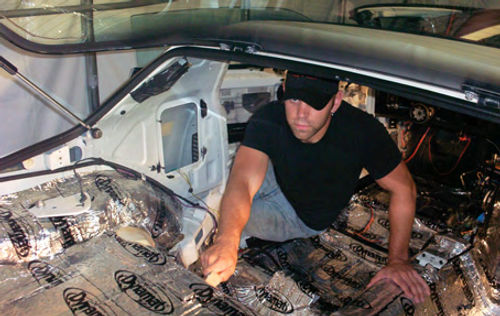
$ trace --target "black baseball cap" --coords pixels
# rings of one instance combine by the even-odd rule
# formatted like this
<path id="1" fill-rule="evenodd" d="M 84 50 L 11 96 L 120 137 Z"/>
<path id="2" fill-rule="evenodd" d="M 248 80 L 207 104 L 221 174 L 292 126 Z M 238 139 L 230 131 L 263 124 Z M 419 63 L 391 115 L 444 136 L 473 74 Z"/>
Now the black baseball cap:
<path id="1" fill-rule="evenodd" d="M 282 100 L 294 99 L 298 99 L 303 101 L 317 110 L 323 109 L 331 98 L 338 92 L 338 81 L 330 79 L 316 77 L 295 73 L 288 70 L 285 82 L 285 89 Z"/>

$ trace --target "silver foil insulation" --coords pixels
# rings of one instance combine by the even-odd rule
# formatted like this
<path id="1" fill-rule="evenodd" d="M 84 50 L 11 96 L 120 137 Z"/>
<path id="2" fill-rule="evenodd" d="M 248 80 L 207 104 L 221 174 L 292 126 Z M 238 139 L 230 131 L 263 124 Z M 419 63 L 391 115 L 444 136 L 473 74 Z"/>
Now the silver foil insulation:
<path id="1" fill-rule="evenodd" d="M 173 195 L 140 179 L 127 174 L 122 174 L 115 171 L 104 171 L 85 175 L 75 174 L 75 177 L 54 180 L 24 191 L 0 197 L 0 264 L 14 264 L 54 256 L 75 245 L 91 239 L 107 231 L 113 231 L 121 225 L 129 225 L 141 227 L 148 231 L 159 246 L 167 249 L 173 246 L 180 238 L 182 209 L 179 203 Z M 59 199 L 64 199 L 73 196 L 86 196 L 91 209 L 78 215 L 39 218 L 34 215 L 41 204 Z M 72 212 L 69 206 L 68 213 Z"/>
<path id="2" fill-rule="evenodd" d="M 138 178 L 112 171 L 105 171 L 52 181 L 19 193 L 2 196 L 0 204 L 1 261 L 0 270 L 0 315 L 220 315 L 256 315 L 253 311 L 205 283 L 203 279 L 178 264 L 175 257 L 167 251 L 182 237 L 179 221 L 182 214 L 181 203 L 169 191 L 152 185 Z M 91 208 L 81 215 L 47 218 L 37 218 L 30 209 L 39 203 L 60 197 L 71 196 L 83 192 L 91 198 Z M 148 231 L 155 240 L 156 248 L 149 247 L 127 241 L 113 233 L 121 224 L 141 227 Z"/>
<path id="3" fill-rule="evenodd" d="M 389 228 L 387 217 L 387 194 L 375 188 L 356 195 L 341 215 L 336 225 L 315 238 L 293 240 L 285 243 L 255 245 L 242 252 L 234 276 L 216 289 L 210 287 L 196 274 L 180 266 L 168 251 L 181 237 L 179 224 L 182 213 L 180 202 L 169 192 L 126 174 L 108 171 L 53 181 L 19 193 L 2 196 L 0 202 L 0 282 L 0 315 L 81 315 L 325 315 L 500 315 L 499 288 L 500 203 L 494 204 L 489 224 L 471 245 L 465 240 L 439 230 L 431 222 L 415 219 L 410 246 L 414 266 L 429 284 L 432 293 L 423 304 L 414 305 L 393 282 L 383 281 L 366 290 L 366 284 L 387 262 L 387 248 Z M 83 191 L 91 197 L 91 209 L 81 215 L 40 219 L 34 216 L 30 210 L 42 201 L 79 194 Z M 120 239 L 114 232 L 120 225 L 134 225 L 146 229 L 154 238 L 157 248 L 146 247 Z"/>
<path id="4" fill-rule="evenodd" d="M 413 265 L 428 283 L 432 293 L 423 303 L 416 305 L 392 282 L 384 280 L 366 290 L 367 283 L 387 262 L 387 253 L 389 228 L 387 207 L 389 198 L 382 190 L 371 188 L 368 194 L 357 194 L 342 214 L 336 225 L 318 236 L 310 239 L 300 239 L 278 244 L 263 243 L 252 246 L 242 254 L 234 276 L 219 288 L 262 315 L 278 315 L 283 314 L 304 315 L 499 315 L 498 287 L 500 259 L 499 252 L 500 235 L 498 230 L 500 217 L 500 203 L 495 204 L 489 227 L 483 236 L 477 237 L 473 247 L 464 239 L 437 230 L 433 223 L 416 219 L 413 228 L 410 249 Z"/>
<path id="5" fill-rule="evenodd" d="M 2 267 L 2 281 L 0 315 L 190 315 L 257 315 L 243 305 L 228 297 L 221 292 L 208 286 L 200 277 L 178 265 L 173 257 L 156 249 L 129 243 L 112 234 L 103 234 L 88 241 L 69 248 L 61 255 L 51 259 L 37 260 Z"/>

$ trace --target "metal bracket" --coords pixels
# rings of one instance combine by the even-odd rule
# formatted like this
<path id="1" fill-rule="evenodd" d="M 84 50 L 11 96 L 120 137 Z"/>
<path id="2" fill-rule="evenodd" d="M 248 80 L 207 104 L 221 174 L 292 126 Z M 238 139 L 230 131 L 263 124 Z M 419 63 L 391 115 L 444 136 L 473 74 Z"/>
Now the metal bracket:
<path id="1" fill-rule="evenodd" d="M 425 251 L 421 253 L 416 257 L 416 258 L 419 264 L 420 265 L 425 267 L 428 264 L 438 269 L 440 269 L 448 262 L 447 259 L 442 258 L 438 256 Z"/>
<path id="2" fill-rule="evenodd" d="M 468 101 L 476 103 L 480 106 L 491 109 L 500 110 L 500 92 L 497 87 L 487 86 L 480 86 L 479 84 L 471 83 L 465 83 L 462 85 L 462 89 L 464 92 L 465 97 Z"/>
<path id="3" fill-rule="evenodd" d="M 261 50 L 262 48 L 261 46 L 255 43 L 248 42 L 230 41 L 226 41 L 224 42 L 220 42 L 219 45 L 222 50 L 252 54 L 254 54 Z"/>

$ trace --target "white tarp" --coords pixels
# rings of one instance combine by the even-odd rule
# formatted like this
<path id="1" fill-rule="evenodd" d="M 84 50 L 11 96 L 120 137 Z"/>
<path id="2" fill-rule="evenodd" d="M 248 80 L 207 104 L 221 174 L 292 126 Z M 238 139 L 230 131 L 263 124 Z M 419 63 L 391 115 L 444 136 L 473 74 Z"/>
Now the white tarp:
<path id="1" fill-rule="evenodd" d="M 4 71 L 0 71 L 0 102 L 1 106 L 0 141 L 0 156 L 4 156 L 36 142 L 57 134 L 71 127 L 75 124 L 53 107 L 54 106 L 37 95 L 17 78 L 12 77 Z M 47 56 L 32 54 L 21 50 L 2 40 L 0 47 L 0 54 L 16 66 L 19 72 L 41 87 L 58 101 L 72 110 L 78 117 L 85 117 L 89 113 L 87 103 L 85 80 L 84 58 L 80 56 Z"/>
<path id="2" fill-rule="evenodd" d="M 63 114 L 53 105 L 35 93 L 19 79 L 11 76 L 2 70 L 0 74 L 0 136 L 0 158 L 32 144 L 58 134 L 77 124 Z M 19 72 L 42 88 L 59 102 L 83 119 L 87 117 L 90 113 L 88 102 L 85 69 L 85 63 L 83 55 L 40 55 L 24 51 L 5 41 L 0 41 L 0 55 L 7 59 L 17 67 Z M 130 76 L 130 71 L 136 64 L 135 52 L 123 52 L 99 53 L 97 59 L 98 64 L 99 90 L 101 103 L 120 85 Z"/>

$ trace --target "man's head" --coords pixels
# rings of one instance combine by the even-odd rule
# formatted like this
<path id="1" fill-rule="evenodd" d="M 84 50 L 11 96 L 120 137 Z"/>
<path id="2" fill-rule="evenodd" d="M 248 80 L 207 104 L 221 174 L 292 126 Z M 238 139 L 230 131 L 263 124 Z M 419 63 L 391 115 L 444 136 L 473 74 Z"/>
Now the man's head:
<path id="1" fill-rule="evenodd" d="M 331 114 L 336 111 L 342 99 L 342 94 L 337 94 L 338 88 L 338 81 L 331 80 L 303 75 L 291 72 L 288 72 L 283 87 L 283 98 L 285 105 L 287 121 L 292 131 L 296 138 L 305 143 L 315 143 L 323 137 L 327 130 L 331 119 Z"/>

